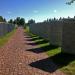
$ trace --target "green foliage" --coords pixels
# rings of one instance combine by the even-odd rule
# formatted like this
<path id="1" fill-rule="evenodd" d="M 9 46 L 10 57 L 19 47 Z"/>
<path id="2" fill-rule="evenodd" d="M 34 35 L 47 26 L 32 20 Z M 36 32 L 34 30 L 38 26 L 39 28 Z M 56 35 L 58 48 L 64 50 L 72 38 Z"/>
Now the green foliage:
<path id="1" fill-rule="evenodd" d="M 66 2 L 66 4 L 71 5 L 73 3 L 74 3 L 75 0 L 71 0 L 70 2 Z"/>
<path id="2" fill-rule="evenodd" d="M 7 22 L 5 18 L 4 17 L 4 22 Z"/>
<path id="3" fill-rule="evenodd" d="M 18 24 L 16 25 L 21 26 L 25 27 L 25 19 L 23 18 L 17 17 L 13 22 L 13 24 Z"/>
<path id="4" fill-rule="evenodd" d="M 17 17 L 16 20 L 15 20 L 17 25 L 20 25 L 19 21 L 20 23 L 20 17 Z"/>
<path id="5" fill-rule="evenodd" d="M 26 32 L 29 32 L 29 26 L 26 26 L 25 29 Z"/>
<path id="6" fill-rule="evenodd" d="M 0 17 L 0 22 L 6 22 L 6 19 L 1 16 Z"/>
<path id="7" fill-rule="evenodd" d="M 25 19 L 23 18 L 21 18 L 19 22 L 20 25 L 24 26 L 25 24 Z"/>
<path id="8" fill-rule="evenodd" d="M 0 16 L 0 22 L 3 22 L 3 18 L 4 17 Z"/>
<path id="9" fill-rule="evenodd" d="M 13 22 L 13 24 L 17 24 L 15 19 Z"/>
<path id="10" fill-rule="evenodd" d="M 13 22 L 13 20 L 11 19 L 7 22 L 12 24 Z"/>

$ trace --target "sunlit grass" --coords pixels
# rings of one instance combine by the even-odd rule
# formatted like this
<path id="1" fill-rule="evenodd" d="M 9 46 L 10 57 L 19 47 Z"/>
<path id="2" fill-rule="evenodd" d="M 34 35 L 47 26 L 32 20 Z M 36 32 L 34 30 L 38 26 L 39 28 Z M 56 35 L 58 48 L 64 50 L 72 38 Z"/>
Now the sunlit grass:
<path id="1" fill-rule="evenodd" d="M 53 56 L 61 52 L 61 48 L 59 47 L 55 49 L 53 49 L 51 50 L 46 52 L 49 57 Z"/>
<path id="2" fill-rule="evenodd" d="M 13 31 L 8 33 L 4 36 L 0 37 L 0 47 L 1 47 L 9 40 L 13 33 L 14 34 L 16 30 L 15 28 Z"/>
<path id="3" fill-rule="evenodd" d="M 68 75 L 75 75 L 75 60 L 71 62 L 66 66 L 64 66 L 64 67 L 60 69 L 62 71 Z"/>
<path id="4" fill-rule="evenodd" d="M 27 27 L 23 30 L 26 32 L 29 32 L 29 26 L 25 26 Z"/>

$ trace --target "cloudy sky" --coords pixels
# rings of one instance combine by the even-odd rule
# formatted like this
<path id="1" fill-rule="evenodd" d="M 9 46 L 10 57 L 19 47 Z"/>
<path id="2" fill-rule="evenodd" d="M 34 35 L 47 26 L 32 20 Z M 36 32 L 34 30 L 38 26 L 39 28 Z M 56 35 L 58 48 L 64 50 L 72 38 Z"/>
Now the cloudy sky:
<path id="1" fill-rule="evenodd" d="M 67 16 L 73 17 L 75 14 L 75 3 L 74 3 L 71 5 L 66 5 L 66 2 L 70 0 L 0 0 L 0 15 L 4 17 L 8 20 L 11 18 L 13 19 L 17 17 L 17 16 L 24 17 L 26 20 L 27 21 L 32 18 L 33 19 L 37 20 L 35 21 L 37 22 L 45 20 L 48 18 L 50 18 L 57 17 L 55 18 L 64 17 L 69 17 Z"/>

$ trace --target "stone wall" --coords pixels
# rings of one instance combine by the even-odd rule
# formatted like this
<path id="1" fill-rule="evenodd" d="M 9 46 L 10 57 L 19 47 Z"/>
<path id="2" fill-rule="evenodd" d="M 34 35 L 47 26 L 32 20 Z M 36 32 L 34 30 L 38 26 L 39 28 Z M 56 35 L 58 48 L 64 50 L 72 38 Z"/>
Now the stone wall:
<path id="1" fill-rule="evenodd" d="M 63 22 L 63 27 L 62 40 L 62 51 L 67 53 L 74 54 L 75 54 L 75 19 L 65 19 Z"/>
<path id="2" fill-rule="evenodd" d="M 52 22 L 48 22 L 38 23 L 30 25 L 30 32 L 32 32 L 34 34 L 39 35 L 39 36 L 44 38 L 45 39 L 49 40 L 50 42 L 50 44 L 55 45 L 61 46 L 59 45 L 61 45 L 62 37 L 62 21 L 50 21 Z"/>
<path id="3" fill-rule="evenodd" d="M 14 29 L 15 25 L 6 23 L 0 23 L 0 36 L 2 36 L 8 33 L 9 32 L 10 32 Z"/>
<path id="4" fill-rule="evenodd" d="M 44 23 L 39 23 L 32 25 L 34 24 L 30 25 L 30 28 L 31 32 L 37 35 L 39 35 L 39 36 L 44 38 L 45 39 L 49 40 L 50 44 L 60 46 L 62 51 L 63 52 L 71 54 L 75 54 L 75 19 L 71 19 L 73 18 L 70 19 L 56 20 L 51 21 L 46 23 L 42 22 Z"/>
<path id="5" fill-rule="evenodd" d="M 33 34 L 40 35 L 38 36 L 45 38 L 43 39 L 48 39 L 48 23 L 35 23 L 37 24 L 32 24 L 29 26 L 30 30 L 30 32 L 32 32 Z"/>
<path id="6" fill-rule="evenodd" d="M 49 26 L 51 27 L 48 27 L 49 29 L 48 28 L 49 32 L 48 32 L 50 36 L 49 37 L 50 43 L 53 45 L 61 46 L 62 42 L 62 32 L 63 22 L 61 21 L 52 21 Z"/>

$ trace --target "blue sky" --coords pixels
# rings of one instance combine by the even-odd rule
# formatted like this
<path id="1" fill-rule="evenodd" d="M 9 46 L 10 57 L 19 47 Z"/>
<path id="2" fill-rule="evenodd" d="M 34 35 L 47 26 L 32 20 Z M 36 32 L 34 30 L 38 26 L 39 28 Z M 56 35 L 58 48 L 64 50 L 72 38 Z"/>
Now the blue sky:
<path id="1" fill-rule="evenodd" d="M 25 18 L 26 22 L 30 19 L 31 19 L 31 18 L 36 20 L 36 22 L 42 21 L 48 19 L 46 18 L 50 18 L 57 17 L 55 18 L 64 17 L 69 17 L 67 16 L 73 17 L 75 14 L 75 3 L 74 3 L 71 5 L 66 5 L 65 3 L 70 0 L 0 0 L 0 15 L 4 17 L 8 20 L 11 18 L 14 19 L 18 16 Z"/>

